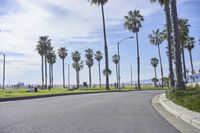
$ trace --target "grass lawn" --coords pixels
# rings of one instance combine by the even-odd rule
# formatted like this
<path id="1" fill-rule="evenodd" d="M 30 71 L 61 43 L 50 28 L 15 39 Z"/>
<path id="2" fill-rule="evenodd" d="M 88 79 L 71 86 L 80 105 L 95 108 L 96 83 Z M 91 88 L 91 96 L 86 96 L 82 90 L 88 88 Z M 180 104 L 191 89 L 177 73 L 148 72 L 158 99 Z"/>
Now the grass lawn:
<path id="1" fill-rule="evenodd" d="M 37 92 L 27 92 L 27 88 L 16 90 L 0 90 L 0 98 L 8 98 L 15 97 L 30 96 L 34 96 L 55 94 L 67 94 L 72 93 L 89 92 L 99 92 L 106 91 L 105 88 L 96 87 L 96 88 L 81 89 L 75 90 L 70 90 L 62 88 L 56 88 L 49 90 L 51 91 L 47 90 L 40 90 Z M 144 87 L 143 85 L 142 90 L 155 90 L 160 89 L 162 88 L 157 88 L 149 86 Z M 134 90 L 134 87 L 128 86 L 126 86 L 126 87 L 121 90 Z M 112 90 L 117 90 L 116 88 L 112 87 L 109 88 Z"/>
<path id="2" fill-rule="evenodd" d="M 166 95 L 167 93 L 166 97 L 170 99 L 177 104 L 182 106 L 188 109 L 193 111 L 200 112 L 200 90 L 199 86 L 198 88 L 192 88 L 190 87 L 185 90 L 177 91 L 179 90 L 167 91 Z"/>

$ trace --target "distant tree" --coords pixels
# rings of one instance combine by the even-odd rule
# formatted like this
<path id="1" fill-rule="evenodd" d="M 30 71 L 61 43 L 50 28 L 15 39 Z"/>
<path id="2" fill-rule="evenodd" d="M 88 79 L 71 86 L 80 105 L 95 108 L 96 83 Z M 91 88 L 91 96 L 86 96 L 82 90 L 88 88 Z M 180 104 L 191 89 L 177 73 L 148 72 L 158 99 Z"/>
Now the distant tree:
<path id="1" fill-rule="evenodd" d="M 91 4 L 95 4 L 96 5 L 101 6 L 102 15 L 103 25 L 104 39 L 104 43 L 105 57 L 105 70 L 109 70 L 109 66 L 108 53 L 107 41 L 106 34 L 106 27 L 105 20 L 104 9 L 104 5 L 109 1 L 107 0 L 88 0 Z M 106 75 L 106 89 L 109 90 L 110 90 L 109 85 L 109 75 Z"/>
<path id="2" fill-rule="evenodd" d="M 85 50 L 86 54 L 85 52 L 86 62 L 87 67 L 88 65 L 89 73 L 89 85 L 91 89 L 92 85 L 91 86 L 92 82 L 91 84 L 92 80 L 91 82 L 92 78 L 91 73 L 91 69 L 94 63 L 93 54 L 94 56 L 93 51 L 92 49 L 89 49 Z"/>
<path id="3" fill-rule="evenodd" d="M 161 74 L 162 86 L 163 88 L 163 79 L 162 81 L 163 77 L 163 72 L 162 59 L 160 49 L 160 44 L 162 44 L 163 40 L 163 33 L 159 31 L 161 30 L 157 29 L 157 30 L 152 32 L 154 33 L 149 35 L 150 43 L 158 47 L 159 58 L 160 60 Z"/>
<path id="4" fill-rule="evenodd" d="M 97 51 L 95 55 L 95 59 L 98 61 L 99 75 L 99 85 L 101 88 L 101 72 L 100 63 L 103 58 L 103 55 L 101 51 Z"/>
<path id="5" fill-rule="evenodd" d="M 144 17 L 141 15 L 139 10 L 135 10 L 133 11 L 129 11 L 127 16 L 123 17 L 125 18 L 125 20 L 124 24 L 125 28 L 131 32 L 136 34 L 137 50 L 137 68 L 138 70 L 137 69 L 138 74 L 137 72 L 138 80 L 138 89 L 141 89 L 140 84 L 140 59 L 139 48 L 138 33 L 140 29 L 142 26 L 142 21 L 144 21 Z"/>
<path id="6" fill-rule="evenodd" d="M 189 33 L 189 29 L 190 25 L 188 24 L 188 20 L 186 19 L 178 19 L 178 24 L 180 36 L 181 50 L 183 65 L 184 78 L 186 82 L 186 71 L 185 56 L 185 50 L 184 52 L 185 46 L 185 42 L 187 41 L 187 37 Z"/>
<path id="7" fill-rule="evenodd" d="M 48 52 L 47 55 L 47 61 L 49 64 L 49 87 L 52 88 L 53 88 L 54 84 L 53 83 L 54 78 L 53 77 L 53 64 L 57 63 L 56 62 L 56 56 L 55 51 L 50 51 L 52 52 Z"/>
<path id="8" fill-rule="evenodd" d="M 118 64 L 120 60 L 119 56 L 116 54 L 112 56 L 112 60 L 113 62 L 116 66 L 116 79 L 118 80 L 116 80 L 118 85 L 119 85 L 118 76 Z"/>
<path id="9" fill-rule="evenodd" d="M 192 52 L 193 48 L 194 50 L 195 44 L 194 46 L 195 42 L 195 39 L 192 37 L 187 37 L 187 39 L 185 43 L 185 49 L 186 47 L 189 53 L 191 65 L 192 75 L 194 71 L 193 65 Z"/>
<path id="10" fill-rule="evenodd" d="M 104 76 L 109 75 L 113 74 L 111 73 L 113 72 L 109 69 L 104 69 L 103 72 Z"/>
<path id="11" fill-rule="evenodd" d="M 62 68 L 63 76 L 63 88 L 65 88 L 65 59 L 68 55 L 67 51 L 69 51 L 64 47 L 60 47 L 62 48 L 58 49 L 58 55 L 62 60 L 62 66 L 63 70 Z"/>
<path id="12" fill-rule="evenodd" d="M 151 81 L 153 82 L 155 87 L 157 86 L 156 83 L 160 80 L 156 78 L 152 78 Z"/>
<path id="13" fill-rule="evenodd" d="M 80 79 L 79 74 L 80 71 L 83 67 L 84 65 L 82 60 L 81 62 L 81 54 L 77 51 L 76 51 L 72 53 L 72 59 L 74 62 L 72 65 L 72 67 L 76 70 L 76 74 L 77 88 L 79 88 Z"/>
<path id="14" fill-rule="evenodd" d="M 154 67 L 155 77 L 154 79 L 157 79 L 157 70 L 156 69 L 158 65 L 159 61 L 157 58 L 151 58 L 151 65 Z M 154 82 L 154 86 L 156 86 L 156 82 Z"/>
<path id="15" fill-rule="evenodd" d="M 169 87 L 169 78 L 167 77 L 163 77 L 164 85 L 165 86 Z"/>

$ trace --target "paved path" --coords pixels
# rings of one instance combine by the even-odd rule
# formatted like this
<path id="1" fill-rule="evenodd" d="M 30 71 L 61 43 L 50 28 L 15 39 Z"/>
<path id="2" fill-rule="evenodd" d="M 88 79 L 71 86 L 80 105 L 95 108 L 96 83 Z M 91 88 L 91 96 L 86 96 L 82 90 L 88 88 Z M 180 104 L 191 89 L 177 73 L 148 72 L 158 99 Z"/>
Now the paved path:
<path id="1" fill-rule="evenodd" d="M 111 93 L 99 94 L 78 95 L 72 96 L 66 96 L 47 98 L 21 101 L 7 102 L 0 103 L 0 133 L 179 133 L 176 129 L 167 122 L 155 111 L 150 103 L 151 98 L 156 95 L 161 93 L 164 91 L 136 91 L 132 92 Z"/>

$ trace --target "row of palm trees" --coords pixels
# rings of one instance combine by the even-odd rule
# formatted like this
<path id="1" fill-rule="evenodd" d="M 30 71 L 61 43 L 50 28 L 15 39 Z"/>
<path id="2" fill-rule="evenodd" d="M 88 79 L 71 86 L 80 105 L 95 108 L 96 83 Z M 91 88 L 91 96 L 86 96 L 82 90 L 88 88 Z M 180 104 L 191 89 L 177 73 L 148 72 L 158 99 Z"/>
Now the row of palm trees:
<path id="1" fill-rule="evenodd" d="M 48 36 L 41 36 L 36 46 L 36 49 L 38 53 L 41 57 L 41 64 L 42 82 L 42 88 L 46 88 L 46 90 L 48 86 L 47 81 L 47 62 L 49 65 L 49 87 L 52 88 L 53 86 L 53 64 L 57 63 L 56 62 L 56 55 L 54 49 L 51 45 L 51 38 L 50 40 Z M 101 83 L 101 61 L 103 58 L 103 54 L 101 51 L 97 51 L 94 55 L 94 53 L 92 49 L 89 49 L 85 50 L 85 56 L 86 60 L 85 63 L 88 67 L 89 71 L 89 85 L 91 88 L 92 84 L 92 78 L 91 69 L 94 64 L 94 58 L 93 60 L 94 56 L 98 63 L 99 77 L 99 84 L 100 88 L 102 86 Z M 73 52 L 72 53 L 72 57 L 73 63 L 72 65 L 75 70 L 76 70 L 76 74 L 77 88 L 79 88 L 80 78 L 79 73 L 81 69 L 82 69 L 84 65 L 84 61 L 82 60 L 81 59 L 81 53 L 77 51 Z M 58 55 L 62 61 L 62 65 L 63 81 L 63 87 L 65 87 L 65 59 L 68 55 L 68 50 L 64 47 L 62 47 L 58 49 Z M 111 73 L 111 71 L 104 71 L 104 75 L 110 75 Z M 44 82 L 45 80 L 45 84 Z"/>
<path id="2" fill-rule="evenodd" d="M 166 36 L 165 36 L 168 43 L 168 50 L 169 70 L 170 86 L 175 86 L 174 73 L 174 69 L 176 74 L 176 88 L 179 89 L 184 89 L 185 87 L 185 83 L 183 79 L 182 68 L 181 51 L 184 50 L 181 45 L 181 41 L 180 37 L 181 31 L 179 28 L 179 24 L 177 12 L 177 1 L 175 0 L 149 0 L 152 2 L 159 2 L 161 6 L 164 6 L 164 8 L 166 19 Z M 139 10 L 135 10 L 133 11 L 129 11 L 127 15 L 123 18 L 125 19 L 124 25 L 126 29 L 132 33 L 135 33 L 137 46 L 137 65 L 138 85 L 139 90 L 140 88 L 140 55 L 139 46 L 138 31 L 139 33 L 141 26 L 142 28 L 142 22 L 144 21 L 144 17 L 141 15 Z M 106 89 L 109 90 L 109 75 L 111 74 L 111 70 L 109 69 L 108 50 L 107 43 L 106 28 L 104 10 L 104 5 L 109 1 L 107 0 L 88 0 L 91 4 L 95 4 L 101 7 L 102 18 L 103 24 L 104 46 L 105 62 L 105 67 L 104 71 L 103 71 L 106 77 Z M 159 36 L 161 36 L 159 30 L 155 30 L 153 34 L 149 36 L 151 43 L 157 46 L 158 48 L 160 62 L 162 79 L 163 79 L 163 75 L 162 60 L 160 53 L 160 45 L 163 40 L 158 40 Z M 77 77 L 80 77 L 79 76 L 79 72 L 82 67 L 83 67 L 83 63 L 80 59 L 80 53 L 77 51 L 73 53 L 77 58 L 73 58 L 74 62 L 73 67 L 76 68 L 77 72 Z M 91 50 L 88 50 L 86 55 L 87 61 L 86 61 L 89 71 L 90 75 L 89 78 L 91 81 L 91 67 L 93 64 L 93 56 L 91 56 Z M 46 78 L 47 73 L 46 72 L 46 53 L 42 54 L 41 57 L 45 59 L 45 85 L 47 82 Z M 173 67 L 173 58 L 175 63 L 175 69 Z M 193 47 L 191 47 L 187 50 L 191 51 Z M 64 83 L 64 74 L 63 76 L 63 85 Z M 79 83 L 79 79 L 77 78 L 77 83 Z M 184 32 L 188 31 L 184 28 Z M 190 45 L 192 41 L 190 37 Z M 162 87 L 163 85 L 163 80 L 162 82 Z M 98 79 L 101 81 L 101 78 Z M 91 86 L 91 82 L 90 80 L 90 84 Z"/>
<path id="3" fill-rule="evenodd" d="M 175 86 L 174 73 L 172 55 L 173 50 L 175 50 L 174 51 L 175 66 L 176 74 L 176 88 L 179 89 L 184 89 L 185 87 L 185 83 L 183 80 L 182 68 L 181 53 L 181 48 L 179 34 L 180 36 L 178 25 L 177 3 L 177 1 L 175 0 L 149 0 L 152 2 L 159 2 L 161 6 L 164 6 L 164 8 L 166 19 L 166 26 L 167 36 L 166 36 L 168 43 L 168 50 L 169 70 L 170 84 L 171 86 Z M 139 48 L 138 33 L 140 29 L 142 26 L 141 22 L 145 20 L 138 10 L 133 10 L 135 11 L 129 11 L 127 16 L 125 16 L 125 22 L 124 24 L 127 29 L 131 32 L 136 33 L 137 51 L 137 65 L 138 85 L 139 90 L 140 88 L 140 57 Z M 101 6 L 102 11 L 103 29 L 104 34 L 105 58 L 105 70 L 109 71 L 108 62 L 108 53 L 106 35 L 105 21 L 104 12 L 104 5 L 109 1 L 107 0 L 88 0 L 91 4 L 95 4 L 99 6 Z M 109 89 L 109 75 L 107 75 L 106 78 L 106 88 Z M 163 78 L 163 73 L 162 62 L 160 54 L 159 55 L 161 67 L 161 75 Z M 160 44 L 157 42 L 159 41 L 154 41 L 155 43 L 154 44 L 158 46 L 158 48 Z M 174 44 L 174 49 L 173 48 L 172 50 L 172 44 Z M 162 84 L 163 86 L 163 82 L 162 80 Z"/>

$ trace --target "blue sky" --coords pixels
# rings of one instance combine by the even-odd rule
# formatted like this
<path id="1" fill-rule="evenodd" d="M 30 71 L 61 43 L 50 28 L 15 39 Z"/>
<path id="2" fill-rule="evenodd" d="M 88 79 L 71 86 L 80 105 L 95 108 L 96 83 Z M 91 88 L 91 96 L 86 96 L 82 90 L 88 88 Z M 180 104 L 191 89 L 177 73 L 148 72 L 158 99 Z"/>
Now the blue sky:
<path id="1" fill-rule="evenodd" d="M 6 83 L 15 83 L 19 82 L 32 83 L 40 83 L 41 76 L 40 71 L 40 57 L 35 50 L 35 46 L 39 36 L 44 35 L 49 35 L 56 50 L 62 46 L 66 47 L 69 51 L 69 55 L 66 59 L 66 63 L 72 64 L 71 56 L 71 52 L 77 50 L 81 52 L 83 61 L 85 59 L 84 54 L 85 49 L 90 48 L 103 51 L 103 38 L 102 29 L 101 10 L 96 6 L 91 6 L 87 0 L 60 0 L 59 3 L 54 0 L 13 0 L 12 2 L 7 0 L 0 0 L 0 52 L 3 52 L 7 54 L 6 71 Z M 165 18 L 163 10 L 159 4 L 152 4 L 147 0 L 109 0 L 105 8 L 107 34 L 109 51 L 109 57 L 110 67 L 112 70 L 112 74 L 110 78 L 111 82 L 115 82 L 116 78 L 115 73 L 115 66 L 112 62 L 112 55 L 116 54 L 117 50 L 116 43 L 125 37 L 136 36 L 126 30 L 123 25 L 123 18 L 129 10 L 139 9 L 144 16 L 145 20 L 139 34 L 139 38 L 141 58 L 141 79 L 151 79 L 154 75 L 152 66 L 150 64 L 150 58 L 154 57 L 158 57 L 158 52 L 156 47 L 151 45 L 149 42 L 148 36 L 152 31 L 162 27 L 165 22 Z M 179 18 L 184 18 L 188 19 L 191 26 L 190 35 L 199 40 L 200 36 L 200 7 L 200 0 L 178 0 L 178 12 Z M 136 44 L 135 40 L 128 40 L 120 46 L 121 52 L 121 73 L 123 82 L 130 81 L 130 66 L 133 65 L 133 77 L 135 81 L 137 77 L 136 70 L 137 70 L 136 59 Z M 197 42 L 193 53 L 194 66 L 196 70 L 200 70 L 200 49 L 199 42 Z M 58 57 L 55 67 L 55 83 L 62 83 L 61 61 Z M 166 41 L 161 46 L 161 50 L 164 68 L 164 74 L 168 75 L 168 61 L 166 55 Z M 97 62 L 96 62 L 92 69 L 93 79 L 92 77 L 93 83 L 98 83 Z M 88 80 L 88 70 L 86 66 L 81 72 L 81 83 Z M 75 84 L 75 72 L 71 67 L 71 82 Z M 190 68 L 188 53 L 186 50 L 186 58 L 187 68 Z M 2 56 L 0 56 L 0 70 L 2 70 Z M 104 59 L 102 62 L 102 69 L 104 66 Z M 2 83 L 2 79 L 0 77 L 0 83 Z M 2 75 L 2 71 L 0 71 L 0 75 Z M 105 79 L 103 76 L 103 83 Z"/>

